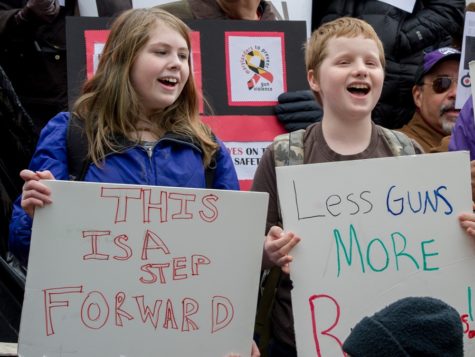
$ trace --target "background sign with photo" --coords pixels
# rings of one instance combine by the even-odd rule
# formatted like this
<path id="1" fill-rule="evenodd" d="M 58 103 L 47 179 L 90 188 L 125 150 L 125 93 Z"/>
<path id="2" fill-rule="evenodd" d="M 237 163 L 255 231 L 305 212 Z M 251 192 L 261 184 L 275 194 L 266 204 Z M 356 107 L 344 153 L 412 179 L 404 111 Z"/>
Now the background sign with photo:
<path id="1" fill-rule="evenodd" d="M 225 34 L 226 48 L 227 84 L 228 90 L 228 104 L 231 106 L 255 106 L 274 105 L 278 104 L 276 95 L 286 92 L 286 74 L 285 55 L 284 50 L 285 46 L 283 33 L 237 32 L 228 32 Z"/>
<path id="2" fill-rule="evenodd" d="M 465 355 L 473 355 L 475 351 L 474 291 L 475 287 L 475 239 L 467 237 L 459 225 L 458 213 L 472 211 L 469 156 L 467 152 L 446 153 L 306 165 L 277 168 L 278 188 L 285 229 L 296 233 L 303 239 L 293 250 L 294 261 L 291 266 L 293 311 L 299 356 L 343 356 L 340 345 L 345 340 L 353 326 L 365 316 L 369 316 L 398 299 L 408 296 L 432 296 L 443 300 L 457 309 L 463 321 L 465 337 Z"/>
<path id="3" fill-rule="evenodd" d="M 54 203 L 36 211 L 35 216 L 19 342 L 19 354 L 24 357 L 43 356 L 125 356 L 129 357 L 168 356 L 223 356 L 231 352 L 249 355 L 253 333 L 267 206 L 267 194 L 260 193 L 59 181 L 45 181 L 52 191 Z"/>
<path id="4" fill-rule="evenodd" d="M 194 77 L 211 107 L 201 104 L 203 121 L 208 124 L 220 139 L 238 149 L 230 150 L 238 175 L 242 189 L 249 189 L 262 149 L 271 143 L 274 137 L 286 131 L 274 115 L 274 109 L 278 95 L 285 91 L 307 89 L 303 48 L 305 40 L 305 26 L 304 22 L 284 21 L 272 21 L 268 22 L 250 21 L 208 20 L 187 22 L 192 29 L 193 53 L 192 53 Z M 107 29 L 111 20 L 107 18 L 69 17 L 67 21 L 68 81 L 68 91 L 70 107 L 77 97 L 81 86 L 86 77 L 86 69 L 94 68 L 93 62 L 101 55 L 95 51 L 105 39 L 98 30 Z M 243 71 L 242 54 L 246 60 L 246 50 L 254 46 L 258 46 L 266 67 L 272 75 L 272 84 L 266 74 L 247 74 Z M 233 51 L 238 51 L 236 57 L 228 51 L 226 39 L 240 34 L 246 40 L 238 45 L 233 43 Z M 244 82 L 236 82 L 240 86 L 239 90 L 230 90 L 235 83 L 230 73 L 240 74 Z M 256 85 L 249 89 L 247 82 L 255 77 Z M 249 55 L 248 59 L 251 63 L 261 57 Z M 260 155 L 256 157 L 256 150 L 247 150 L 249 146 L 256 148 Z M 249 36 L 249 33 L 263 35 L 259 37 Z M 256 88 L 272 89 L 256 92 Z"/>
<path id="5" fill-rule="evenodd" d="M 464 33 L 462 43 L 462 47 L 457 88 L 457 93 L 455 107 L 460 110 L 471 94 L 471 81 L 469 63 L 475 59 L 475 12 L 466 12 L 465 16 Z"/>

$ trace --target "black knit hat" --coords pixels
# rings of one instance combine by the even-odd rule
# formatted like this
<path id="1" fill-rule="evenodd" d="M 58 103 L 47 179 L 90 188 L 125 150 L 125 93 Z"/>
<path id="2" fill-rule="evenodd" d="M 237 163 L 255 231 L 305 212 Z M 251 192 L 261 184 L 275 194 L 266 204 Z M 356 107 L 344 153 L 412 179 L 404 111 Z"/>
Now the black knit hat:
<path id="1" fill-rule="evenodd" d="M 435 357 L 444 356 L 456 357 L 463 356 L 463 329 L 459 313 L 452 307 L 440 300 L 429 297 L 409 297 L 401 299 L 386 307 L 372 316 L 363 318 L 353 329 L 343 345 L 343 350 L 352 357 L 400 357 L 416 356 L 421 357 L 428 356 Z"/>

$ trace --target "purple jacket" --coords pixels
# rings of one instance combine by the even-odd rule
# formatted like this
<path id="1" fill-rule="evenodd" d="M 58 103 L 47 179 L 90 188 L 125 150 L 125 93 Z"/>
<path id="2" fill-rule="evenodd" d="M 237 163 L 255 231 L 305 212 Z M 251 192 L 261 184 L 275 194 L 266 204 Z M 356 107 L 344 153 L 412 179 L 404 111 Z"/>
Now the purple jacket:
<path id="1" fill-rule="evenodd" d="M 454 128 L 452 132 L 451 139 L 449 145 L 449 151 L 467 150 L 470 151 L 470 160 L 475 160 L 475 128 L 473 106 L 472 96 L 470 96 L 463 106 L 460 112 Z"/>

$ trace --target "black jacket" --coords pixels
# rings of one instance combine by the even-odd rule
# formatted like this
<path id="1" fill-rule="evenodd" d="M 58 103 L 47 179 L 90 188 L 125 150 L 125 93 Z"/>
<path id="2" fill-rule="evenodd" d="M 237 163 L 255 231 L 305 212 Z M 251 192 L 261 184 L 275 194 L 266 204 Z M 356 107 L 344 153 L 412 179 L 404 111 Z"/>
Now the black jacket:
<path id="1" fill-rule="evenodd" d="M 26 110 L 33 120 L 37 131 L 53 116 L 67 108 L 67 79 L 66 60 L 65 17 L 74 14 L 76 0 L 65 0 L 66 7 L 61 7 L 60 13 L 51 24 L 43 23 L 33 20 L 23 24 L 17 24 L 14 17 L 17 12 L 26 4 L 28 0 L 0 0 L 0 64 L 11 81 L 16 92 Z"/>
<path id="2" fill-rule="evenodd" d="M 389 128 L 399 128 L 410 120 L 414 112 L 414 105 L 412 95 L 415 73 L 422 60 L 423 50 L 429 50 L 451 44 L 453 37 L 462 36 L 464 19 L 465 0 L 417 0 L 411 14 L 381 1 L 373 0 L 322 0 L 314 2 L 313 8 L 312 25 L 314 30 L 321 24 L 343 16 L 350 16 L 359 18 L 364 20 L 374 27 L 384 46 L 386 61 L 386 75 L 381 98 L 373 113 L 373 119 L 376 123 Z"/>
<path id="3" fill-rule="evenodd" d="M 27 167 L 34 150 L 37 138 L 33 131 L 33 123 L 21 105 L 10 82 L 0 66 L 0 256 L 4 258 L 7 250 L 8 227 L 11 214 L 12 203 L 22 191 L 23 181 L 19 175 L 20 170 Z"/>

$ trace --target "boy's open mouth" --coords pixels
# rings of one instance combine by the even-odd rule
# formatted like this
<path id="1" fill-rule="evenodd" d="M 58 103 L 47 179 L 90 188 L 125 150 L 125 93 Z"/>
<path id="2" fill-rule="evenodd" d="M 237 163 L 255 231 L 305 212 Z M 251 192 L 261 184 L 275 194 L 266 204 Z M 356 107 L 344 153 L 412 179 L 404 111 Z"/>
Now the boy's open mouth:
<path id="1" fill-rule="evenodd" d="M 361 83 L 362 84 L 352 84 L 347 87 L 347 90 L 353 94 L 361 95 L 365 95 L 369 93 L 370 89 L 369 85 Z"/>

